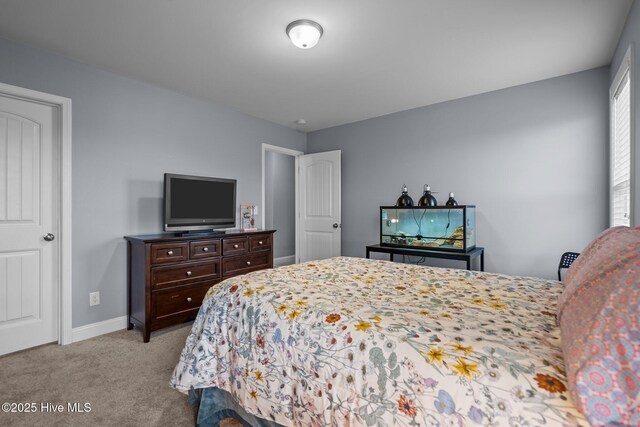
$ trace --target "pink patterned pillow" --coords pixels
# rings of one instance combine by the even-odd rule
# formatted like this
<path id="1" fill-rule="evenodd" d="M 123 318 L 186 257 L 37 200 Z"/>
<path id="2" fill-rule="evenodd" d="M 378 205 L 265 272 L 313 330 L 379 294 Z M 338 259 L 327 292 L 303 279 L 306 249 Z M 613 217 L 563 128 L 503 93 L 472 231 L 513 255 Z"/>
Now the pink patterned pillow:
<path id="1" fill-rule="evenodd" d="M 605 259 L 607 254 L 612 252 L 611 244 L 615 245 L 616 233 L 624 232 L 629 227 L 614 227 L 605 230 L 601 233 L 582 251 L 580 255 L 572 264 L 566 273 L 564 279 L 564 290 L 559 298 L 557 308 L 557 318 L 560 320 L 565 305 L 568 299 L 585 283 L 591 278 L 595 277 L 600 272 L 601 264 Z"/>
<path id="2" fill-rule="evenodd" d="M 558 311 L 562 340 L 562 347 L 571 395 L 577 407 L 593 425 L 611 424 L 640 426 L 640 228 L 616 227 L 603 233 L 585 249 L 576 262 L 580 261 L 573 270 L 568 285 L 560 299 L 562 303 Z"/>

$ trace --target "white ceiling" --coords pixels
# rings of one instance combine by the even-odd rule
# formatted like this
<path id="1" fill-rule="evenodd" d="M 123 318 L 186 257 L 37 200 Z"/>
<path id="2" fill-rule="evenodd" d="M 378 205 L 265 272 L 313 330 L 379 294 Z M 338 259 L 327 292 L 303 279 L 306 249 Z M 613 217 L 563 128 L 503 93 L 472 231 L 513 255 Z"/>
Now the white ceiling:
<path id="1" fill-rule="evenodd" d="M 270 0 L 0 0 L 0 37 L 51 50 L 74 59 L 162 86 L 200 97 L 267 120 L 305 131 L 310 131 L 598 67 L 609 64 L 632 0 Z M 284 33 L 288 22 L 302 18 L 315 20 L 324 27 L 324 35 L 316 47 L 305 51 L 294 47 Z M 307 125 L 294 124 L 300 118 L 306 119 Z"/>

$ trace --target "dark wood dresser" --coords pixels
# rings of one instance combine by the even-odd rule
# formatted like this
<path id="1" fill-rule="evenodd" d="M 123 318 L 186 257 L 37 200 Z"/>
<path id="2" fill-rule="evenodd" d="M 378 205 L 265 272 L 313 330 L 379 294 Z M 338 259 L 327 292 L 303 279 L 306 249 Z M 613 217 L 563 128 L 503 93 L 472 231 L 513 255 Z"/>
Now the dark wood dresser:
<path id="1" fill-rule="evenodd" d="M 273 267 L 273 253 L 272 246 L 274 230 L 261 230 L 250 232 L 242 232 L 235 230 L 222 233 L 182 236 L 172 233 L 132 236 L 124 236 L 128 243 L 128 330 L 133 329 L 134 324 L 142 326 L 144 342 L 149 342 L 151 332 L 166 327 L 194 319 L 209 288 L 224 279 L 249 272 Z"/>

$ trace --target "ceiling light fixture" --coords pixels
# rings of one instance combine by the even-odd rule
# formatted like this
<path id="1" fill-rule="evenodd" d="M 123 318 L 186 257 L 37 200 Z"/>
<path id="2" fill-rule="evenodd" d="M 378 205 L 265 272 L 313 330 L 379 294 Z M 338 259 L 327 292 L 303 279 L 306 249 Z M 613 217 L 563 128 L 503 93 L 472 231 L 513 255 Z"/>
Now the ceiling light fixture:
<path id="1" fill-rule="evenodd" d="M 318 42 L 323 33 L 323 28 L 317 23 L 313 21 L 305 19 L 301 19 L 291 22 L 286 28 L 286 33 L 296 47 L 303 49 L 308 49 L 314 47 Z"/>

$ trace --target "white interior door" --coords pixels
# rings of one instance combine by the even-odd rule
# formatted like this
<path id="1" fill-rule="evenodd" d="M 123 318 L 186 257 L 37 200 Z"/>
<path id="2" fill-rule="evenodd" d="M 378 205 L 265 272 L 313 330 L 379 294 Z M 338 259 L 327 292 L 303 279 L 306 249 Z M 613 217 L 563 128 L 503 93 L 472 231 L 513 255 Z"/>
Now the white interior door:
<path id="1" fill-rule="evenodd" d="M 299 262 L 328 258 L 341 255 L 341 151 L 333 151 L 299 156 L 299 226 Z"/>
<path id="2" fill-rule="evenodd" d="M 58 234 L 59 214 L 58 197 L 59 187 L 57 110 L 51 106 L 0 95 L 0 355 L 30 347 L 56 341 L 58 337 L 58 255 Z M 54 236 L 54 241 L 47 241 L 44 236 L 50 233 Z"/>

